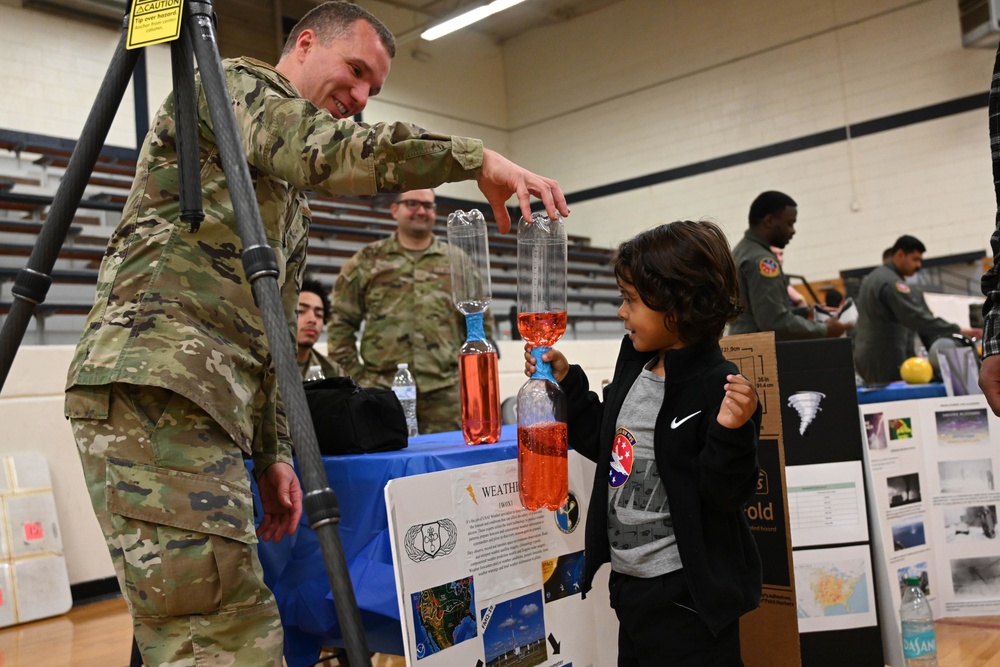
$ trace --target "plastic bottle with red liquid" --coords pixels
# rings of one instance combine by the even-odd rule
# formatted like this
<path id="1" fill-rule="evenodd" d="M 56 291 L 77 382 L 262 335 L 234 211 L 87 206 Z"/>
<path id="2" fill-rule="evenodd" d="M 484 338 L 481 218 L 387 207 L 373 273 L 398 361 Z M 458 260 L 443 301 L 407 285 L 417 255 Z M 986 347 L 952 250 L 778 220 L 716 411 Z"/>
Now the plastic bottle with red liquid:
<path id="1" fill-rule="evenodd" d="M 466 318 L 466 339 L 459 352 L 459 378 L 463 437 L 468 444 L 497 443 L 501 433 L 498 362 L 497 349 L 485 335 L 484 316 L 492 300 L 486 222 L 481 212 L 474 210 L 468 212 L 456 211 L 448 216 L 447 230 L 453 301 Z"/>
<path id="2" fill-rule="evenodd" d="M 518 275 L 518 331 L 531 348 L 531 353 L 536 362 L 536 371 L 522 387 L 517 395 L 519 492 L 521 504 L 528 510 L 546 509 L 557 510 L 565 504 L 568 493 L 567 405 L 565 396 L 555 380 L 549 363 L 542 361 L 542 357 L 565 333 L 567 321 L 567 245 L 565 229 L 561 218 L 549 219 L 544 213 L 535 213 L 530 220 L 520 219 L 517 233 Z"/>

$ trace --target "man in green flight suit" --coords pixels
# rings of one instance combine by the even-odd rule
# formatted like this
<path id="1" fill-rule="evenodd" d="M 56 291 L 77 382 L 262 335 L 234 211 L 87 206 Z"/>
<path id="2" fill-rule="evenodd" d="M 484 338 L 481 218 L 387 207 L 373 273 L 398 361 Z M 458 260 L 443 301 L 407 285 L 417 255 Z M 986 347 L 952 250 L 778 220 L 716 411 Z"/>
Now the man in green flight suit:
<path id="1" fill-rule="evenodd" d="M 744 309 L 730 328 L 729 333 L 734 334 L 773 331 L 777 341 L 841 336 L 849 327 L 834 317 L 822 322 L 815 322 L 793 312 L 788 296 L 789 281 L 783 272 L 781 263 L 772 251 L 771 246 L 784 249 L 795 233 L 794 226 L 797 220 L 797 204 L 786 194 L 775 191 L 766 191 L 758 196 L 751 205 L 749 216 L 749 228 L 733 250 L 738 269 L 741 301 Z"/>
<path id="2" fill-rule="evenodd" d="M 420 434 L 461 430 L 461 408 L 458 378 L 458 353 L 466 337 L 464 315 L 453 305 L 448 245 L 434 235 L 436 203 L 432 188 L 399 193 L 390 208 L 398 228 L 393 235 L 365 246 L 344 264 L 334 286 L 333 313 L 328 330 L 328 354 L 336 360 L 363 386 L 390 387 L 398 363 L 407 363 L 417 384 L 417 419 Z M 488 311 L 485 318 L 485 334 L 492 338 L 493 316 Z M 364 323 L 359 357 L 356 336 Z"/>
<path id="3" fill-rule="evenodd" d="M 938 352 L 942 347 L 954 345 L 951 335 L 958 332 L 966 336 L 982 336 L 982 329 L 966 328 L 934 316 L 926 304 L 921 290 L 906 284 L 905 279 L 915 274 L 921 267 L 925 245 L 913 236 L 905 235 L 898 238 L 888 252 L 888 257 L 884 264 L 870 272 L 862 281 L 857 301 L 858 317 L 854 342 L 854 360 L 857 371 L 867 385 L 886 384 L 900 379 L 900 365 L 912 354 L 915 333 L 929 346 L 929 356 L 936 362 Z"/>
<path id="4" fill-rule="evenodd" d="M 100 267 L 96 298 L 68 374 L 66 405 L 93 504 L 133 618 L 135 636 L 146 667 L 186 664 L 281 665 L 283 635 L 275 599 L 264 582 L 256 548 L 257 539 L 276 540 L 296 530 L 302 510 L 302 492 L 292 465 L 292 448 L 261 318 L 242 268 L 230 191 L 220 163 L 215 135 L 200 78 L 196 83 L 200 171 L 205 217 L 197 233 L 179 221 L 178 172 L 173 94 L 165 100 L 140 151 L 131 193 Z M 504 202 L 516 192 L 523 214 L 530 215 L 530 195 L 540 196 L 549 215 L 569 213 L 558 183 L 518 167 L 476 140 L 431 133 L 406 123 L 363 125 L 351 120 L 384 85 L 396 47 L 390 31 L 366 10 L 348 2 L 328 2 L 311 9 L 293 29 L 276 67 L 244 57 L 222 63 L 266 232 L 282 273 L 279 279 L 290 340 L 295 341 L 298 286 L 303 278 L 310 212 L 305 190 L 332 195 L 405 191 L 463 179 L 476 179 L 504 233 L 511 224 Z M 242 455 L 252 455 L 264 513 L 255 531 L 250 485 Z"/>

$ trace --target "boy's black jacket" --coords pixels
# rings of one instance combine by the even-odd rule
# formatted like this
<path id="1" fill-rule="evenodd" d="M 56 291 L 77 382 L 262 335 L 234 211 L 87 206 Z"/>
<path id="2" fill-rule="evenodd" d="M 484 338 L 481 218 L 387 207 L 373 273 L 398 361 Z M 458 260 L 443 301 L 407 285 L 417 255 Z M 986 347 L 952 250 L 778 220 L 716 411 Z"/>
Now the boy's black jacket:
<path id="1" fill-rule="evenodd" d="M 735 431 L 718 425 L 717 415 L 725 393 L 726 375 L 739 373 L 736 366 L 724 358 L 716 340 L 666 352 L 664 398 L 655 423 L 654 447 L 656 463 L 667 493 L 671 516 L 688 587 L 703 620 L 715 634 L 759 604 L 762 581 L 760 558 L 742 507 L 756 491 L 759 473 L 756 449 L 761 417 L 760 405 L 751 420 Z M 626 335 L 621 347 L 613 380 L 604 390 L 603 404 L 589 388 L 587 377 L 579 366 L 572 366 L 560 386 L 568 397 L 569 445 L 598 464 L 586 522 L 586 556 L 584 594 L 591 589 L 593 578 L 599 567 L 610 559 L 607 519 L 610 460 L 618 414 L 633 382 L 656 353 L 638 353 Z"/>

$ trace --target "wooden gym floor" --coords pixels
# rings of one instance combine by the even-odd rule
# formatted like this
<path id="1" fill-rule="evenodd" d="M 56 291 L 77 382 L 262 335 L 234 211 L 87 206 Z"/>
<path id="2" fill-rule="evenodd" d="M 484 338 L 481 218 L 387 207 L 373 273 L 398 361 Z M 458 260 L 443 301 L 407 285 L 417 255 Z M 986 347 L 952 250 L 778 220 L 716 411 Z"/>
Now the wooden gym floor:
<path id="1" fill-rule="evenodd" d="M 131 648 L 131 623 L 123 599 L 117 598 L 77 606 L 65 615 L 0 630 L 0 667 L 128 667 Z M 936 623 L 939 667 L 1000 667 L 1000 616 L 943 619 Z M 373 667 L 405 667 L 402 657 L 377 655 L 373 659 Z M 318 664 L 324 667 L 337 667 L 337 659 L 329 659 Z"/>

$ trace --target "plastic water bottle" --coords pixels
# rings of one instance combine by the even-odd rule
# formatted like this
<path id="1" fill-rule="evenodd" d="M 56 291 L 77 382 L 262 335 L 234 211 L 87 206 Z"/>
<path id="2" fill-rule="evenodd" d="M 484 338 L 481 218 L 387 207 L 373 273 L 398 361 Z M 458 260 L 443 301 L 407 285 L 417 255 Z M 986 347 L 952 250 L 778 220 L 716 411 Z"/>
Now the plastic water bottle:
<path id="1" fill-rule="evenodd" d="M 908 576 L 905 580 L 906 589 L 903 595 L 900 609 L 901 625 L 904 658 L 906 667 L 937 667 L 936 642 L 932 609 L 920 586 L 920 577 Z"/>
<path id="2" fill-rule="evenodd" d="M 462 432 L 467 444 L 495 443 L 499 441 L 501 430 L 498 361 L 497 350 L 485 335 L 484 320 L 485 313 L 492 300 L 486 222 L 481 212 L 474 210 L 468 212 L 456 211 L 448 216 L 447 227 L 452 294 L 456 308 L 466 317 L 466 339 L 458 355 Z"/>
<path id="3" fill-rule="evenodd" d="M 322 367 L 318 365 L 309 366 L 309 370 L 306 377 L 304 381 L 313 381 L 325 379 L 325 377 L 322 371 Z"/>
<path id="4" fill-rule="evenodd" d="M 417 414 L 416 410 L 417 392 L 415 380 L 409 370 L 407 363 L 398 363 L 397 370 L 392 382 L 392 390 L 396 395 L 402 405 L 406 419 L 409 438 L 418 435 Z"/>
<path id="5" fill-rule="evenodd" d="M 568 439 L 566 398 L 554 378 L 551 366 L 541 358 L 565 333 L 567 318 L 567 250 L 565 230 L 561 218 L 551 220 L 542 213 L 535 213 L 530 221 L 523 219 L 519 222 L 517 236 L 518 264 L 518 331 L 529 345 L 536 364 L 536 371 L 522 387 L 517 397 L 519 494 L 521 503 L 527 510 L 543 509 L 557 510 L 565 504 L 568 492 Z"/>

